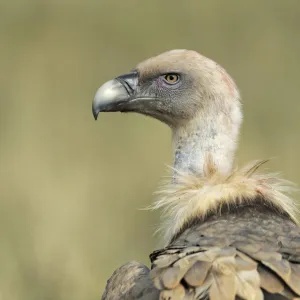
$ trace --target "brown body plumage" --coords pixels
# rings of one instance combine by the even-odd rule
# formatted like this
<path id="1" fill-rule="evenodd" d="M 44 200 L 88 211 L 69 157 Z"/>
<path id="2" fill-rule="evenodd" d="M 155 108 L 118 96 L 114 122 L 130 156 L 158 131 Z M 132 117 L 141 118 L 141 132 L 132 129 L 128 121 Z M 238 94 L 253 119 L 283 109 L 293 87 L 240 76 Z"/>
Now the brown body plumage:
<path id="1" fill-rule="evenodd" d="M 238 91 L 234 82 L 224 69 L 214 62 L 193 51 L 181 50 L 174 50 L 150 59 L 138 65 L 134 72 L 119 77 L 107 83 L 98 90 L 93 105 L 93 112 L 96 118 L 100 111 L 131 111 L 145 114 L 158 119 L 170 126 L 173 134 L 174 154 L 173 176 L 168 183 L 164 184 L 157 194 L 158 199 L 151 207 L 155 209 L 163 208 L 161 229 L 164 233 L 166 246 L 162 249 L 154 252 L 150 256 L 152 264 L 151 272 L 144 266 L 137 263 L 129 263 L 116 270 L 108 282 L 102 299 L 163 299 L 167 300 L 184 299 L 209 299 L 214 300 L 251 299 L 295 299 L 300 296 L 300 229 L 297 224 L 295 204 L 288 194 L 292 189 L 291 184 L 275 175 L 259 173 L 259 168 L 264 162 L 255 162 L 243 168 L 233 168 L 233 159 L 239 128 L 242 118 Z"/>

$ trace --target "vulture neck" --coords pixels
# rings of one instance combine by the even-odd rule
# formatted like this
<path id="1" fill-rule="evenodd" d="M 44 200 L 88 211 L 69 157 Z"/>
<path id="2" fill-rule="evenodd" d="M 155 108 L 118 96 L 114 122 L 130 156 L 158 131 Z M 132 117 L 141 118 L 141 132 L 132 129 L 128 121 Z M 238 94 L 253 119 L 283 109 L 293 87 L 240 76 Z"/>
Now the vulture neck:
<path id="1" fill-rule="evenodd" d="M 236 142 L 242 117 L 239 108 L 232 111 L 229 115 L 221 112 L 216 115 L 216 112 L 207 113 L 203 112 L 183 125 L 173 128 L 174 165 L 175 170 L 180 172 L 196 174 L 199 176 L 205 176 L 204 171 L 205 164 L 208 163 L 208 159 L 212 161 L 218 172 L 226 174 L 230 172 L 232 168 L 234 153 L 236 149 Z"/>

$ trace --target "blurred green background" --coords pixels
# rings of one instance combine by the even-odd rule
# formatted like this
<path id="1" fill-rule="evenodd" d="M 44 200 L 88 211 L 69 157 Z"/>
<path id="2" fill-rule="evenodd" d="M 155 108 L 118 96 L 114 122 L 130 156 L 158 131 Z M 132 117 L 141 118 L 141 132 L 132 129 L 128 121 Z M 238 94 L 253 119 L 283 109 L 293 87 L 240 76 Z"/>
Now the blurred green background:
<path id="1" fill-rule="evenodd" d="M 170 130 L 153 119 L 131 114 L 102 114 L 96 124 L 91 113 L 91 103 L 97 88 L 104 82 L 131 69 L 141 60 L 172 48 L 194 49 L 222 64 L 237 82 L 243 98 L 245 117 L 238 154 L 238 163 L 244 163 L 252 159 L 275 157 L 268 165 L 270 171 L 280 170 L 287 179 L 300 183 L 299 153 L 300 105 L 299 93 L 300 81 L 300 0 L 256 0 L 140 1 L 136 0 L 100 1 L 0 0 L 0 221 L 0 299 L 23 300 L 48 299 L 64 300 L 99 299 L 107 279 L 115 268 L 133 258 L 148 264 L 148 254 L 159 245 L 159 238 L 152 235 L 160 219 L 158 213 L 139 210 L 151 203 L 156 188 L 161 177 L 167 174 L 166 165 L 172 163 Z"/>

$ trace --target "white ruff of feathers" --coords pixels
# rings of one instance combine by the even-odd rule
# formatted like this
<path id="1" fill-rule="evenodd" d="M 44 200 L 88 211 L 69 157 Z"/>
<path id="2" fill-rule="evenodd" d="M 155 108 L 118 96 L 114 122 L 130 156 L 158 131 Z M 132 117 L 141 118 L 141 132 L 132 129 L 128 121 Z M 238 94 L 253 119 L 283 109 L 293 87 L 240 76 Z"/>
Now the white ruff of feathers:
<path id="1" fill-rule="evenodd" d="M 187 222 L 196 217 L 204 218 L 211 213 L 217 213 L 221 209 L 223 205 L 236 205 L 249 204 L 253 201 L 260 199 L 267 205 L 276 208 L 278 212 L 285 213 L 297 224 L 297 208 L 295 202 L 287 195 L 295 190 L 294 184 L 286 180 L 279 178 L 278 174 L 266 174 L 258 173 L 257 170 L 267 160 L 253 162 L 242 168 L 237 168 L 230 173 L 225 175 L 218 172 L 213 164 L 211 159 L 208 158 L 204 167 L 204 176 L 200 176 L 189 174 L 174 170 L 174 174 L 177 179 L 173 182 L 169 181 L 163 184 L 160 190 L 155 194 L 160 198 L 149 209 L 163 209 L 162 216 L 162 225 L 157 232 L 163 232 L 165 242 L 169 243 L 171 239 Z"/>

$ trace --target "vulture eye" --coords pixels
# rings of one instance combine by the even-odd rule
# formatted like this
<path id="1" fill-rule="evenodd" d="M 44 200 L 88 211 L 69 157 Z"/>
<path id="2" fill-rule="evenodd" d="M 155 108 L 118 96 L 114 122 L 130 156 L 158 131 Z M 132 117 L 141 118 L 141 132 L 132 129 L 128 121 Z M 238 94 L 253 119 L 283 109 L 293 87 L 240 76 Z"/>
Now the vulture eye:
<path id="1" fill-rule="evenodd" d="M 175 74 L 167 74 L 165 75 L 164 76 L 164 80 L 169 84 L 174 84 L 178 82 L 179 80 L 179 75 Z"/>

